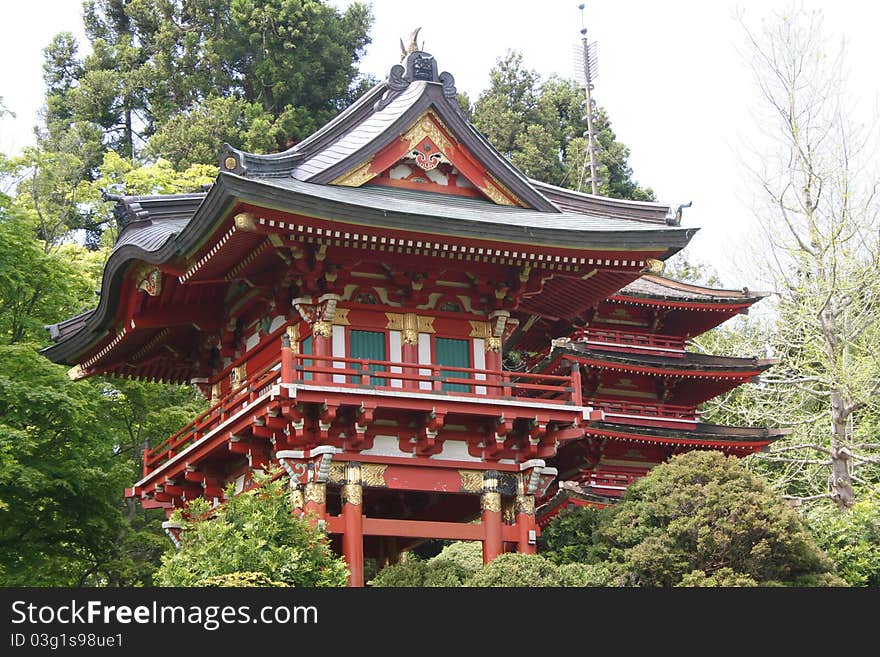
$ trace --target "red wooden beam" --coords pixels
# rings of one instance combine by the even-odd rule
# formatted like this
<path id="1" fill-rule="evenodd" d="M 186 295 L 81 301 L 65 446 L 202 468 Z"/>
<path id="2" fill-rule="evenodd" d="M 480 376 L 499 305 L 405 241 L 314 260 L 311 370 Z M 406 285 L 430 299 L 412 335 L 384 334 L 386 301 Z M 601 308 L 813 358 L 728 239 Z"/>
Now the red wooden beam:
<path id="1" fill-rule="evenodd" d="M 430 538 L 454 540 L 484 540 L 485 530 L 484 525 L 474 523 L 406 520 L 372 518 L 364 517 L 363 522 L 363 534 L 375 536 L 389 536 L 415 538 Z M 332 534 L 340 534 L 344 532 L 344 522 L 342 516 L 331 516 L 327 518 L 328 532 Z M 502 525 L 502 541 L 515 542 L 518 538 L 517 529 L 515 525 Z"/>

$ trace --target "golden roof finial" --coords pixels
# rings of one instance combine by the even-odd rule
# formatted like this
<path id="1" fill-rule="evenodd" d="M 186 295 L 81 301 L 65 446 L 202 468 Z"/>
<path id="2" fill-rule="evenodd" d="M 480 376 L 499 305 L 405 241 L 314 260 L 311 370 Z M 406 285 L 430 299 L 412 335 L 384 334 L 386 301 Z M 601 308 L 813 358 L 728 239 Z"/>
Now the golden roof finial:
<path id="1" fill-rule="evenodd" d="M 402 61 L 410 54 L 424 49 L 424 40 L 420 46 L 417 42 L 417 37 L 421 29 L 419 26 L 410 35 L 410 42 L 408 46 L 405 46 L 403 39 L 400 40 L 400 44 L 402 53 L 401 60 Z"/>

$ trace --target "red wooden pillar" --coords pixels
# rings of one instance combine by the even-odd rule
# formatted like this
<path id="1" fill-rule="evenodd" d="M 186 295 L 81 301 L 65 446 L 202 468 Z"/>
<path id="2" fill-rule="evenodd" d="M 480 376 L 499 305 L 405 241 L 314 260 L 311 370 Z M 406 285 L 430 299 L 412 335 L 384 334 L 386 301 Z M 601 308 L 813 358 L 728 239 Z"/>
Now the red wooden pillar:
<path id="1" fill-rule="evenodd" d="M 525 554 L 536 554 L 536 546 L 537 533 L 535 519 L 535 501 L 533 495 L 527 495 L 521 494 L 516 496 L 516 522 L 518 533 L 518 541 L 517 546 L 518 552 Z"/>
<path id="2" fill-rule="evenodd" d="M 313 343 L 313 354 L 318 357 L 324 356 L 325 358 L 315 358 L 315 366 L 319 368 L 328 368 L 332 367 L 332 362 L 330 358 L 332 355 L 332 325 L 330 321 L 319 320 L 312 323 Z M 316 373 L 315 380 L 320 381 L 328 381 L 332 380 L 332 375 L 328 373 L 320 372 Z"/>
<path id="3" fill-rule="evenodd" d="M 418 333 L 417 329 L 411 328 L 405 328 L 402 332 L 401 359 L 404 364 L 411 364 L 419 364 L 418 343 Z M 403 387 L 406 389 L 419 389 L 419 382 L 413 378 L 403 380 Z M 418 367 L 408 367 L 404 366 L 402 369 L 404 374 L 410 377 L 416 377 L 418 374 Z"/>
<path id="4" fill-rule="evenodd" d="M 501 338 L 491 336 L 486 339 L 486 352 L 485 357 L 486 369 L 490 372 L 486 377 L 490 385 L 487 389 L 491 396 L 500 395 L 504 395 L 500 386 L 501 380 L 502 363 L 501 346 Z M 491 374 L 494 372 L 498 372 L 498 374 Z"/>
<path id="5" fill-rule="evenodd" d="M 355 462 L 347 462 L 346 467 L 346 482 L 342 488 L 342 513 L 344 521 L 343 552 L 350 572 L 349 581 L 349 586 L 356 587 L 364 587 L 363 527 L 363 516 L 361 471 L 360 464 Z"/>
<path id="6" fill-rule="evenodd" d="M 281 383 L 291 383 L 293 380 L 293 371 L 294 361 L 290 335 L 286 331 L 281 338 Z"/>
<path id="7" fill-rule="evenodd" d="M 483 552 L 483 563 L 488 564 L 503 552 L 502 536 L 502 525 L 501 496 L 498 490 L 498 473 L 494 471 L 487 471 L 484 475 L 484 486 L 481 498 L 482 518 L 482 525 L 484 529 Z"/>

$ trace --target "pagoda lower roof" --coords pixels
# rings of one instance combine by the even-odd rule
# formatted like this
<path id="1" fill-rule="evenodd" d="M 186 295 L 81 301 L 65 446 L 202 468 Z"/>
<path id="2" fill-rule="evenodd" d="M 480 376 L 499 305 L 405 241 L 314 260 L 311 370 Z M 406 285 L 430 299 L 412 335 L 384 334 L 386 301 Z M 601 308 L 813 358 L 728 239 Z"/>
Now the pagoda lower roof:
<path id="1" fill-rule="evenodd" d="M 489 201 L 425 192 L 376 187 L 351 187 L 308 183 L 289 178 L 248 178 L 222 171 L 213 186 L 205 194 L 185 194 L 149 197 L 122 197 L 121 202 L 125 214 L 120 235 L 105 265 L 99 306 L 79 322 L 69 320 L 47 327 L 57 343 L 42 351 L 53 362 L 66 362 L 106 333 L 106 325 L 118 306 L 122 278 L 128 266 L 136 261 L 157 265 L 185 259 L 193 255 L 219 227 L 238 203 L 282 210 L 293 215 L 332 222 L 333 231 L 398 230 L 431 240 L 445 237 L 503 243 L 515 258 L 516 249 L 533 250 L 547 248 L 633 253 L 637 259 L 639 252 L 673 254 L 685 246 L 696 231 L 624 219 L 568 213 L 550 213 L 494 204 Z M 609 265 L 628 264 L 612 260 Z"/>
<path id="2" fill-rule="evenodd" d="M 648 303 L 663 301 L 708 304 L 731 305 L 750 305 L 769 295 L 769 292 L 753 292 L 745 288 L 737 290 L 718 289 L 695 285 L 656 275 L 649 274 L 643 276 L 624 287 L 616 294 L 612 296 L 611 300 L 633 299 L 642 300 Z"/>
<path id="3" fill-rule="evenodd" d="M 763 371 L 780 361 L 776 359 L 764 359 L 708 355 L 689 352 L 674 356 L 668 356 L 648 354 L 639 354 L 590 348 L 582 343 L 570 342 L 563 346 L 557 343 L 547 358 L 534 369 L 541 371 L 558 362 L 562 356 L 567 356 L 587 365 L 609 366 L 623 369 L 677 371 L 693 374 L 698 372 L 708 374 L 717 373 L 754 372 Z"/>
<path id="4" fill-rule="evenodd" d="M 590 421 L 586 429 L 587 435 L 598 435 L 608 437 L 643 439 L 647 442 L 653 442 L 674 445 L 686 445 L 700 447 L 721 447 L 725 446 L 760 447 L 788 434 L 791 430 L 781 428 L 773 429 L 753 427 L 735 427 L 702 423 L 697 423 L 690 428 L 680 429 L 640 426 L 600 421 Z"/>

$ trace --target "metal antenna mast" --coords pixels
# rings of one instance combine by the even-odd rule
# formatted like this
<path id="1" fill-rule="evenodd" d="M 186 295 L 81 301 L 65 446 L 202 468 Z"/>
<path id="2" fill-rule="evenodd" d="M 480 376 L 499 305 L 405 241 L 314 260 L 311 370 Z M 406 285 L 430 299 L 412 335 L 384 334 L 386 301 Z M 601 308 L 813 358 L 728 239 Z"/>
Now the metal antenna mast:
<path id="1" fill-rule="evenodd" d="M 585 106 L 587 126 L 587 152 L 589 157 L 591 188 L 592 194 L 597 194 L 597 177 L 594 133 L 593 126 L 593 114 L 594 108 L 591 94 L 594 86 L 592 81 L 596 78 L 597 54 L 597 43 L 589 44 L 587 37 L 587 30 L 584 19 L 584 12 L 585 4 L 581 2 L 578 6 L 581 12 L 582 27 L 580 31 L 582 44 L 582 76 L 585 93 Z M 578 191 L 580 191 L 583 179 L 583 174 L 578 182 Z"/>

